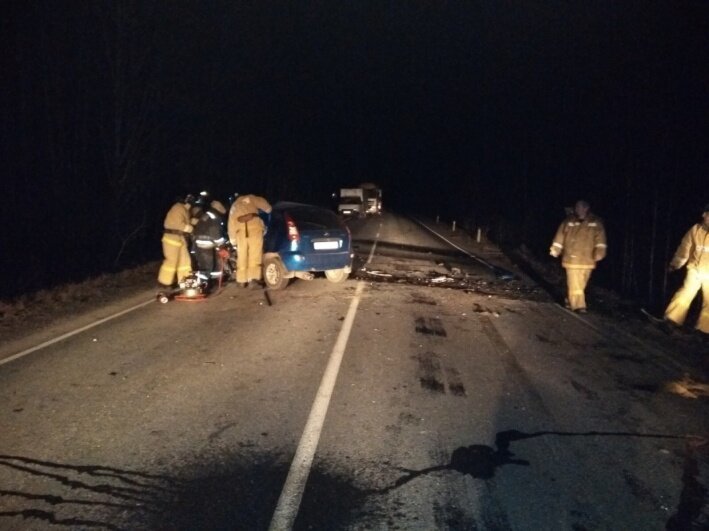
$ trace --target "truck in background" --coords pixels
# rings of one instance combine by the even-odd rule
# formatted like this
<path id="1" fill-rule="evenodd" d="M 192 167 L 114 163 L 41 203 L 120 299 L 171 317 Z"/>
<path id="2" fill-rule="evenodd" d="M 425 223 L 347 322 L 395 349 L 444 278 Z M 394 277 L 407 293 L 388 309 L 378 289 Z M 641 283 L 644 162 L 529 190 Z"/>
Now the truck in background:
<path id="1" fill-rule="evenodd" d="M 339 196 L 338 213 L 344 216 L 364 217 L 365 213 L 364 190 L 361 188 L 341 188 Z"/>
<path id="2" fill-rule="evenodd" d="M 360 183 L 360 188 L 363 192 L 363 199 L 365 215 L 376 215 L 381 214 L 382 208 L 382 190 L 375 183 Z"/>

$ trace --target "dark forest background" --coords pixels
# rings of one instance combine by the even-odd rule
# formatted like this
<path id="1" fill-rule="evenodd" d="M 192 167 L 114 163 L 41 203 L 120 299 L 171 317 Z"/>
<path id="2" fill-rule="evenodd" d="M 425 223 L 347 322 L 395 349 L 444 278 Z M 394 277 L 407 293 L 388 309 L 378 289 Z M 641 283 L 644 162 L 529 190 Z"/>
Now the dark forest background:
<path id="1" fill-rule="evenodd" d="M 2 297 L 10 296 L 159 258 L 162 219 L 177 195 L 206 189 L 224 199 L 233 192 L 264 194 L 271 201 L 285 199 L 327 204 L 332 191 L 364 181 L 378 182 L 384 190 L 384 207 L 401 213 L 435 216 L 485 228 L 502 244 L 524 245 L 543 257 L 566 206 L 583 196 L 606 221 L 610 253 L 593 280 L 648 303 L 662 304 L 679 278 L 667 277 L 664 269 L 679 240 L 709 201 L 708 151 L 709 7 L 705 1 L 447 1 L 270 2 L 156 0 L 34 1 L 2 2 L 0 136 L 2 184 Z"/>

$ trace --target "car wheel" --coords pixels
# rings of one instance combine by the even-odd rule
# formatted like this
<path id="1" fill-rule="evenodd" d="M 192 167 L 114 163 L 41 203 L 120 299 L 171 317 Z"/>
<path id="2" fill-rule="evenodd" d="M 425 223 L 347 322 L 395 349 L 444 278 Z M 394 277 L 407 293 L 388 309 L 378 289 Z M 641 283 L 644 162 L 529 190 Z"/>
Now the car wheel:
<path id="1" fill-rule="evenodd" d="M 274 290 L 279 290 L 285 288 L 289 280 L 286 276 L 286 270 L 279 258 L 272 257 L 264 259 L 263 268 L 263 276 L 267 288 Z"/>
<path id="2" fill-rule="evenodd" d="M 342 268 L 340 269 L 326 270 L 325 273 L 327 279 L 332 282 L 337 283 L 342 282 L 348 278 L 349 273 L 346 269 Z"/>

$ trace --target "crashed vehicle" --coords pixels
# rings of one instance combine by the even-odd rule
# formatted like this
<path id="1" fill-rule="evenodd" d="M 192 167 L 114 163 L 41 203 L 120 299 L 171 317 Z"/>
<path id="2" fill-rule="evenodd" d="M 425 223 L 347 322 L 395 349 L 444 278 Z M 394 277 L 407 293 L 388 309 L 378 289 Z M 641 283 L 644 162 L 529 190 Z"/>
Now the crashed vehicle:
<path id="1" fill-rule="evenodd" d="M 274 205 L 268 220 L 266 233 L 264 237 L 263 276 L 266 287 L 275 290 L 285 288 L 291 278 L 313 279 L 315 273 L 322 272 L 330 282 L 341 282 L 348 278 L 351 270 L 353 256 L 350 231 L 333 211 L 318 206 L 291 202 L 280 202 Z"/>

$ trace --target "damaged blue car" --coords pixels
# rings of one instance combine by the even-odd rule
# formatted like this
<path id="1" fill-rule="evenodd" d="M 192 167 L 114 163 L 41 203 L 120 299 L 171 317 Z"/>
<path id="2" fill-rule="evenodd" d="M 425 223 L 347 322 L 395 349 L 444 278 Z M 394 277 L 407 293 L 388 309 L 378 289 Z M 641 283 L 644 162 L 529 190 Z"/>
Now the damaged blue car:
<path id="1" fill-rule="evenodd" d="M 264 237 L 263 276 L 267 288 L 276 290 L 285 288 L 291 278 L 312 279 L 321 271 L 330 282 L 344 282 L 351 272 L 353 256 L 350 231 L 341 219 L 332 211 L 319 206 L 290 202 L 280 202 L 274 205 L 268 220 L 266 233 Z"/>

